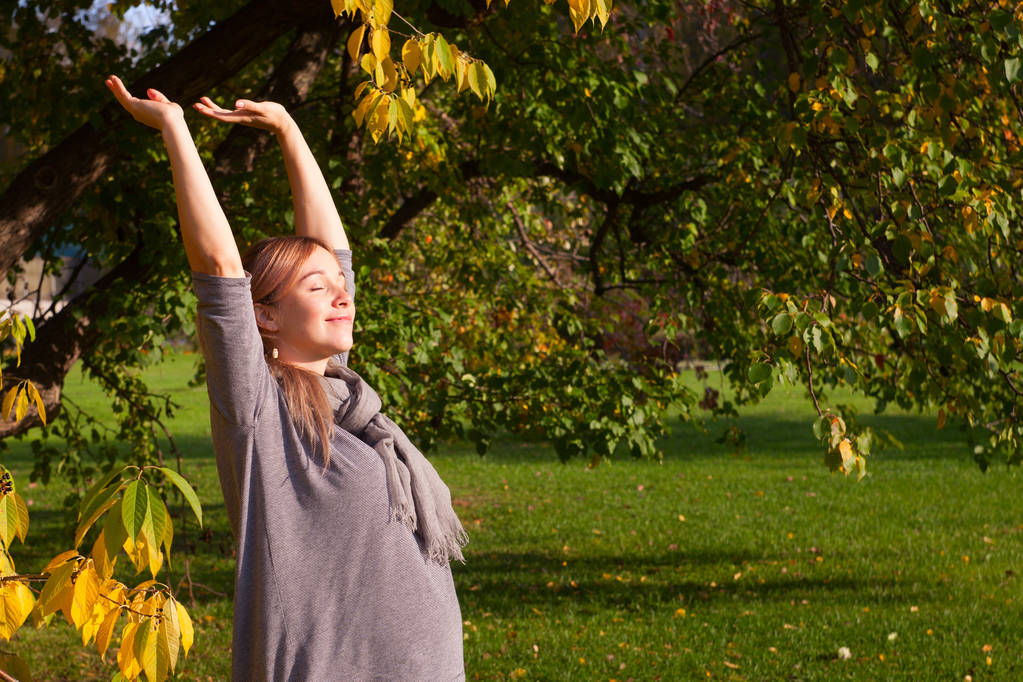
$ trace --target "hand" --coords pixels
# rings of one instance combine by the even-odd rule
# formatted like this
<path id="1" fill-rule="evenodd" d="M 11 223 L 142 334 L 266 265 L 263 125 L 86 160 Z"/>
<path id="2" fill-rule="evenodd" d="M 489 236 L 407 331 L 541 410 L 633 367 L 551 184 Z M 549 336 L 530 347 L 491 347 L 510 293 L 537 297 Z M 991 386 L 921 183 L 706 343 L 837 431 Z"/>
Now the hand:
<path id="1" fill-rule="evenodd" d="M 117 76 L 112 75 L 104 82 L 121 105 L 139 122 L 162 131 L 170 123 L 184 120 L 182 108 L 154 88 L 147 91 L 148 100 L 134 97 L 130 94 L 122 82 Z"/>
<path id="2" fill-rule="evenodd" d="M 199 112 L 214 119 L 231 123 L 236 123 L 269 131 L 275 134 L 280 134 L 286 131 L 289 126 L 293 124 L 291 117 L 282 105 L 274 102 L 258 102 L 242 99 L 237 100 L 233 111 L 225 109 L 217 105 L 208 97 L 203 97 L 192 106 Z"/>

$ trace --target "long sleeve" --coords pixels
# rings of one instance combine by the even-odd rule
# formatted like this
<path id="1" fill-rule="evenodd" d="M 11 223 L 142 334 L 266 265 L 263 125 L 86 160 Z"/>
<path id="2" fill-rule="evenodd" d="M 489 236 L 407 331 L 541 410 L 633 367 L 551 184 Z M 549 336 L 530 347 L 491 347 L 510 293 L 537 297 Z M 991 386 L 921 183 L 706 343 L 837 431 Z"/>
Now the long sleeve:
<path id="1" fill-rule="evenodd" d="M 263 345 L 256 324 L 248 276 L 239 278 L 193 273 L 193 285 L 199 300 L 198 309 L 198 332 L 201 349 L 206 360 L 207 381 L 211 404 L 227 422 L 239 425 L 251 425 L 257 417 L 264 401 L 272 394 L 273 381 L 263 355 Z"/>

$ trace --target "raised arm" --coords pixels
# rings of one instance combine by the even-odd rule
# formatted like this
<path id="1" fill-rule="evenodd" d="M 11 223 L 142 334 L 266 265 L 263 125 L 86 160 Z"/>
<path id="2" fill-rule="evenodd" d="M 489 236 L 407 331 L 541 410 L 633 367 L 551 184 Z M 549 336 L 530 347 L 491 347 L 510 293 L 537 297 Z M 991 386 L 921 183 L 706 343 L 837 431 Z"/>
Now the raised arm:
<path id="1" fill-rule="evenodd" d="M 152 89 L 147 92 L 148 100 L 131 96 L 118 76 L 111 76 L 105 83 L 120 103 L 137 121 L 161 131 L 171 164 L 179 218 L 187 259 L 194 272 L 229 277 L 244 277 L 240 255 L 228 222 L 219 203 L 184 120 L 182 109 L 162 94 Z"/>
<path id="2" fill-rule="evenodd" d="M 218 106 L 207 97 L 203 97 L 200 102 L 194 105 L 197 111 L 221 121 L 239 123 L 267 130 L 275 134 L 281 147 L 292 192 L 296 234 L 318 238 L 337 249 L 350 249 L 349 244 L 340 218 L 326 182 L 318 165 L 301 132 L 290 115 L 281 105 L 271 102 L 255 102 L 248 100 L 237 100 L 233 112 Z"/>

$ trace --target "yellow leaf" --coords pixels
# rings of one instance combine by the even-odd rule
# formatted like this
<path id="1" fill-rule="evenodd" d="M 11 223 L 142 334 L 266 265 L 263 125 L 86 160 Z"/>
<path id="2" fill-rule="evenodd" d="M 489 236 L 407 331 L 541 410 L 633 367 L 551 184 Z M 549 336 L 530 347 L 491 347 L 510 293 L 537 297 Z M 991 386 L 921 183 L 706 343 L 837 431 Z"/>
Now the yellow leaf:
<path id="1" fill-rule="evenodd" d="M 363 25 L 361 25 L 352 32 L 347 42 L 347 49 L 350 56 L 353 61 L 358 61 L 361 47 L 367 27 L 364 23 Z"/>
<path id="2" fill-rule="evenodd" d="M 8 390 L 3 400 L 2 406 L 0 406 L 0 412 L 5 420 L 9 419 L 16 398 L 19 391 L 19 386 L 16 386 Z"/>
<path id="3" fill-rule="evenodd" d="M 380 63 L 380 67 L 383 72 L 384 79 L 380 86 L 385 92 L 393 92 L 398 83 L 398 74 L 390 57 L 385 57 Z"/>
<path id="4" fill-rule="evenodd" d="M 379 142 L 384 132 L 387 128 L 389 118 L 390 98 L 386 96 L 381 96 L 378 104 L 375 109 L 367 126 L 369 131 L 375 142 Z"/>
<path id="5" fill-rule="evenodd" d="M 411 38 L 405 42 L 402 51 L 402 60 L 406 70 L 410 77 L 412 77 L 420 65 L 422 58 L 422 52 L 417 40 Z"/>
<path id="6" fill-rule="evenodd" d="M 187 654 L 193 643 L 194 633 L 191 619 L 185 607 L 174 599 L 168 601 L 173 604 L 177 612 L 178 622 L 182 649 Z"/>
<path id="7" fill-rule="evenodd" d="M 27 506 L 20 494 L 14 493 L 13 498 L 16 508 L 18 520 L 17 531 L 17 535 L 23 544 L 29 528 L 29 516 Z"/>
<path id="8" fill-rule="evenodd" d="M 129 621 L 122 630 L 121 641 L 117 656 L 118 665 L 122 675 L 129 680 L 135 680 L 142 672 L 141 665 L 134 653 L 134 642 L 135 636 L 140 624 Z"/>
<path id="9" fill-rule="evenodd" d="M 111 609 L 115 608 L 113 604 L 100 596 L 93 605 L 92 611 L 89 617 L 83 624 L 81 628 L 82 642 L 83 647 L 87 647 L 94 637 L 97 635 L 98 631 Z"/>
<path id="10" fill-rule="evenodd" d="M 15 421 L 21 421 L 26 416 L 28 407 L 28 397 L 26 391 L 22 391 L 19 395 L 16 402 L 15 412 L 16 414 Z"/>
<path id="11" fill-rule="evenodd" d="M 575 29 L 577 34 L 581 28 L 590 17 L 592 13 L 591 10 L 592 7 L 591 0 L 568 0 L 570 12 L 570 16 L 573 22 Z"/>
<path id="12" fill-rule="evenodd" d="M 367 0 L 349 0 L 349 12 L 354 19 L 354 12 L 356 9 L 361 12 L 363 21 L 370 21 L 371 17 L 371 9 Z"/>
<path id="13" fill-rule="evenodd" d="M 470 63 L 463 59 L 459 59 L 456 64 L 456 80 L 458 84 L 457 92 L 460 94 L 469 87 L 468 75 Z"/>
<path id="14" fill-rule="evenodd" d="M 19 528 L 19 522 L 17 506 L 14 499 L 14 495 L 9 494 L 0 497 L 0 545 L 4 548 L 8 548 L 15 537 L 17 536 Z"/>
<path id="15" fill-rule="evenodd" d="M 167 677 L 170 670 L 169 651 L 166 640 L 160 636 L 160 629 L 159 622 L 161 618 L 156 617 L 147 619 L 141 623 L 133 644 L 134 653 L 141 661 L 142 668 L 149 682 L 163 682 Z M 151 607 L 147 611 L 157 613 L 162 607 L 164 602 L 163 595 L 157 594 L 146 601 Z"/>
<path id="16" fill-rule="evenodd" d="M 360 62 L 360 67 L 371 76 L 373 76 L 376 68 L 377 62 L 375 56 L 371 53 L 367 53 L 362 56 Z"/>
<path id="17" fill-rule="evenodd" d="M 373 29 L 371 36 L 371 47 L 374 55 L 379 63 L 389 56 L 390 48 L 390 38 L 388 29 Z"/>
<path id="18" fill-rule="evenodd" d="M 113 630 L 121 614 L 121 608 L 114 607 L 106 615 L 102 623 L 97 630 L 96 635 L 96 643 L 98 651 L 105 661 L 105 653 L 109 645 L 112 636 Z"/>
<path id="19" fill-rule="evenodd" d="M 79 556 L 78 550 L 69 550 L 59 554 L 52 559 L 48 563 L 44 568 L 42 572 L 45 573 L 53 573 L 54 569 L 68 561 L 71 558 Z"/>
<path id="20" fill-rule="evenodd" d="M 375 89 L 366 95 L 353 112 L 353 117 L 358 127 L 363 126 L 363 121 L 377 100 L 382 95 Z"/>
<path id="21" fill-rule="evenodd" d="M 944 427 L 946 420 L 946 413 L 944 408 L 939 408 L 937 415 L 937 429 L 940 430 Z"/>
<path id="22" fill-rule="evenodd" d="M 851 465 L 854 457 L 851 441 L 847 438 L 844 438 L 839 444 L 838 449 L 843 461 L 843 465 L 847 464 Z"/>
<path id="23" fill-rule="evenodd" d="M 0 588 L 0 639 L 9 640 L 12 635 L 25 621 L 32 610 L 34 603 L 34 598 L 31 591 L 27 586 L 20 582 L 14 581 L 6 581 Z"/>
<path id="24" fill-rule="evenodd" d="M 998 302 L 990 298 L 985 297 L 980 300 L 982 310 L 983 309 L 986 312 L 990 312 Z"/>
<path id="25" fill-rule="evenodd" d="M 80 571 L 75 579 L 71 602 L 71 613 L 72 621 L 76 628 L 81 628 L 91 617 L 95 603 L 99 595 L 100 582 L 91 561 L 87 561 L 84 568 Z"/>
<path id="26" fill-rule="evenodd" d="M 595 13 L 601 23 L 601 30 L 603 30 L 609 19 L 611 8 L 611 0 L 596 0 L 596 6 Z"/>
<path id="27" fill-rule="evenodd" d="M 143 571 L 148 565 L 152 569 L 150 550 L 148 539 L 144 537 L 144 533 L 135 539 L 126 537 L 123 544 L 123 548 L 134 566 L 137 573 Z M 158 572 L 161 561 L 158 559 L 155 572 Z M 157 552 L 158 556 L 162 556 Z"/>
<path id="28" fill-rule="evenodd" d="M 43 425 L 46 426 L 46 417 L 45 406 L 41 395 L 35 385 L 31 382 L 26 382 L 27 390 L 30 398 L 35 404 L 38 414 Z"/>
<path id="29" fill-rule="evenodd" d="M 384 27 L 388 24 L 390 18 L 393 10 L 393 0 L 374 0 L 373 7 L 374 20 L 377 26 Z"/>
<path id="30" fill-rule="evenodd" d="M 796 72 L 791 72 L 788 77 L 787 83 L 789 88 L 791 92 L 796 93 L 800 91 L 802 83 L 802 78 L 800 74 Z"/>
<path id="31" fill-rule="evenodd" d="M 162 616 L 159 620 L 157 632 L 158 647 L 166 653 L 169 670 L 173 672 L 177 662 L 180 645 L 179 641 L 180 633 L 177 610 L 173 603 L 165 603 L 163 607 Z"/>
<path id="32" fill-rule="evenodd" d="M 43 616 L 63 608 L 65 601 L 70 598 L 73 590 L 71 578 L 76 566 L 75 562 L 69 562 L 60 565 L 53 570 L 43 587 L 39 597 L 40 610 Z"/>

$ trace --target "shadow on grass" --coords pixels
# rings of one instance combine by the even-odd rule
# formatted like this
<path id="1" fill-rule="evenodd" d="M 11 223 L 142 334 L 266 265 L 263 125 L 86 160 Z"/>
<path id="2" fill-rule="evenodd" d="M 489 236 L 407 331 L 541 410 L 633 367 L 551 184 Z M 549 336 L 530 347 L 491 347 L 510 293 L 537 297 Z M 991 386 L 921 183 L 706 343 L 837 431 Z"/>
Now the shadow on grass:
<path id="1" fill-rule="evenodd" d="M 658 443 L 666 461 L 718 458 L 734 455 L 735 448 L 718 440 L 733 423 L 745 432 L 746 448 L 741 454 L 755 461 L 788 460 L 807 457 L 816 458 L 823 455 L 823 450 L 814 437 L 812 415 L 808 414 L 805 419 L 776 415 L 745 416 L 735 420 L 708 421 L 701 430 L 692 424 L 675 421 L 671 424 L 672 434 Z M 903 446 L 875 447 L 871 457 L 911 461 L 943 459 L 971 460 L 972 454 L 967 432 L 950 424 L 939 432 L 933 417 L 912 415 L 861 415 L 858 419 L 859 427 L 870 427 L 880 433 L 888 432 Z M 483 458 L 489 462 L 516 464 L 524 463 L 540 465 L 561 463 L 550 444 L 540 439 L 529 440 L 517 435 L 504 434 L 496 438 L 493 447 Z M 471 446 L 461 443 L 441 443 L 433 453 L 469 458 L 480 457 Z M 618 452 L 612 461 L 627 461 L 631 459 L 627 453 Z M 581 459 L 575 458 L 569 463 L 578 463 Z"/>
<path id="2" fill-rule="evenodd" d="M 886 601 L 910 602 L 917 598 L 912 588 L 877 575 L 858 578 L 843 576 L 802 574 L 757 578 L 718 584 L 689 577 L 686 566 L 732 563 L 742 559 L 741 553 L 682 553 L 642 557 L 612 555 L 568 560 L 568 566 L 562 566 L 559 558 L 537 553 L 498 553 L 469 557 L 468 563 L 454 571 L 461 601 L 466 607 L 500 616 L 517 617 L 523 609 L 551 609 L 563 614 L 568 611 L 641 611 L 673 604 L 733 605 L 737 603 L 772 602 L 788 605 L 795 599 L 812 598 L 833 605 L 860 604 L 865 594 L 883 591 Z"/>

